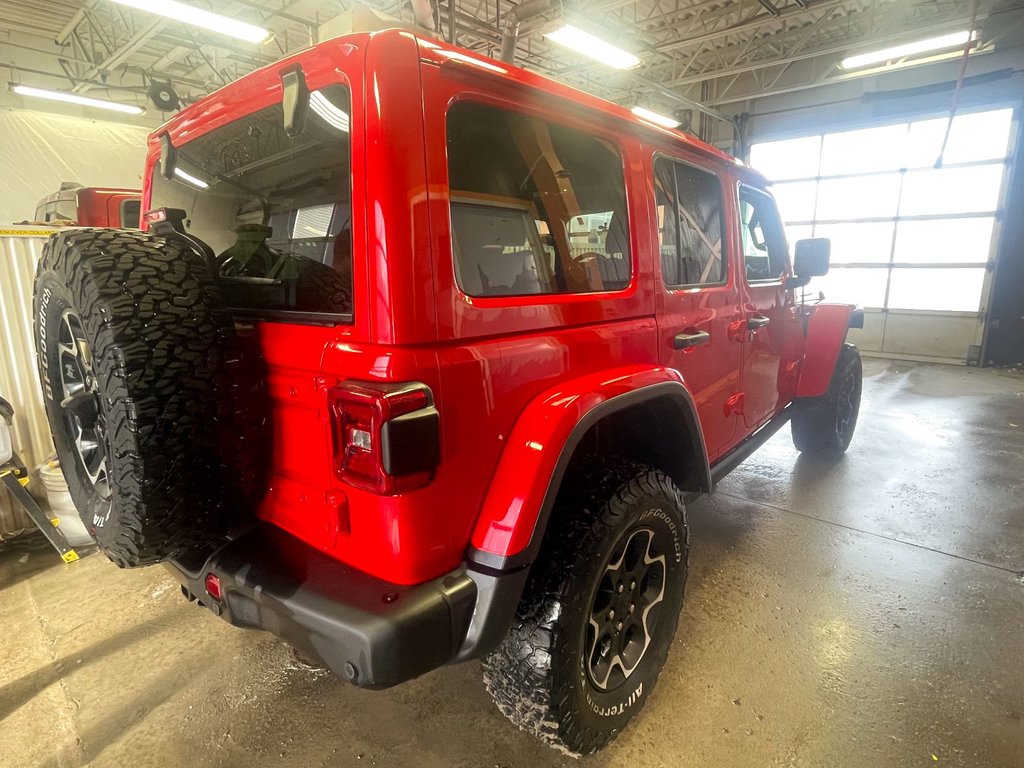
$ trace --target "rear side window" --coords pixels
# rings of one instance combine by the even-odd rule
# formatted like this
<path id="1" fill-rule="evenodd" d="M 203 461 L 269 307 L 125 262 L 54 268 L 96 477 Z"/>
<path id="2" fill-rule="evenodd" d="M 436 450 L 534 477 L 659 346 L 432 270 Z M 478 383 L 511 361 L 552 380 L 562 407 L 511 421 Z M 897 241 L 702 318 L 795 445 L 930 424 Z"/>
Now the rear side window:
<path id="1" fill-rule="evenodd" d="M 724 201 L 722 183 L 716 174 L 660 156 L 655 163 L 655 187 L 660 249 L 663 281 L 667 287 L 675 287 L 723 283 L 726 278 L 726 261 L 723 257 L 724 227 L 723 207 Z"/>
<path id="2" fill-rule="evenodd" d="M 788 269 L 788 250 L 783 229 L 774 200 L 768 195 L 750 188 L 740 186 L 740 208 L 741 240 L 747 280 L 751 282 L 762 281 L 775 281 L 781 279 Z"/>
<path id="3" fill-rule="evenodd" d="M 621 155 L 612 144 L 583 132 L 526 115 L 464 101 L 452 107 L 447 118 L 450 203 L 455 270 L 460 289 L 471 296 L 508 296 L 598 292 L 624 289 L 629 284 L 631 271 L 627 214 Z"/>

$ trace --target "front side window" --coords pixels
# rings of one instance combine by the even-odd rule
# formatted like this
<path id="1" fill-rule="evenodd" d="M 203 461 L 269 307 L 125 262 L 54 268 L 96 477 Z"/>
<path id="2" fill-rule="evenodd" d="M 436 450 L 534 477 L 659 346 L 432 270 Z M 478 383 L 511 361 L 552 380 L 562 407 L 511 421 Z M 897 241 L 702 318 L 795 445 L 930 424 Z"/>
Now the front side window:
<path id="1" fill-rule="evenodd" d="M 158 164 L 153 170 L 151 208 L 184 208 L 188 232 L 208 244 L 216 255 L 224 297 L 230 307 L 251 313 L 294 312 L 320 314 L 336 321 L 350 322 L 352 310 L 352 260 L 350 174 L 350 94 L 340 83 L 311 92 L 303 132 L 292 138 L 285 133 L 282 107 L 278 103 L 211 131 L 176 148 L 173 176 L 165 179 Z"/>
<path id="2" fill-rule="evenodd" d="M 741 187 L 740 194 L 741 242 L 746 273 L 748 281 L 775 281 L 781 279 L 788 269 L 788 251 L 782 225 L 774 202 L 770 196 L 746 187 Z"/>
<path id="3" fill-rule="evenodd" d="M 726 261 L 723 257 L 724 227 L 723 209 L 724 199 L 721 182 L 715 174 L 660 156 L 655 163 L 655 192 L 663 282 L 669 287 L 676 287 L 723 283 L 726 277 Z"/>
<path id="4" fill-rule="evenodd" d="M 631 269 L 626 201 L 621 156 L 612 144 L 579 131 L 525 115 L 474 103 L 458 103 L 450 111 L 447 118 L 450 203 L 455 270 L 460 289 L 471 296 L 506 296 L 579 293 L 621 290 L 630 283 Z"/>

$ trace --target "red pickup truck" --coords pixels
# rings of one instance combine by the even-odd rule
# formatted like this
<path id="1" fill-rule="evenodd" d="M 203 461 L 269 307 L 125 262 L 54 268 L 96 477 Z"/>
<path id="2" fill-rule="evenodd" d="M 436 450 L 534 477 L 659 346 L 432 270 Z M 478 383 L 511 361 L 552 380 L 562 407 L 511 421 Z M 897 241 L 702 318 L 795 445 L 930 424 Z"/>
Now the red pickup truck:
<path id="1" fill-rule="evenodd" d="M 852 306 L 803 301 L 803 286 L 828 270 L 828 240 L 796 242 L 793 263 L 774 201 L 761 175 L 704 143 L 533 73 L 402 30 L 335 38 L 247 76 L 185 109 L 151 136 L 143 197 L 145 231 L 69 229 L 51 238 L 37 273 L 34 305 L 41 376 L 62 467 L 83 517 L 107 555 L 124 568 L 166 562 L 186 594 L 236 626 L 269 630 L 361 687 L 388 687 L 448 663 L 482 656 L 486 685 L 503 713 L 555 747 L 576 754 L 596 751 L 642 708 L 666 659 L 682 605 L 688 549 L 684 498 L 706 491 L 788 421 L 797 449 L 838 457 L 853 437 L 861 393 L 860 355 L 844 338 L 863 316 Z"/>
<path id="2" fill-rule="evenodd" d="M 44 223 L 69 222 L 80 226 L 136 229 L 140 227 L 141 213 L 141 190 L 117 188 L 85 187 L 73 182 L 64 182 L 58 191 L 43 198 L 38 202 L 33 221 Z"/>

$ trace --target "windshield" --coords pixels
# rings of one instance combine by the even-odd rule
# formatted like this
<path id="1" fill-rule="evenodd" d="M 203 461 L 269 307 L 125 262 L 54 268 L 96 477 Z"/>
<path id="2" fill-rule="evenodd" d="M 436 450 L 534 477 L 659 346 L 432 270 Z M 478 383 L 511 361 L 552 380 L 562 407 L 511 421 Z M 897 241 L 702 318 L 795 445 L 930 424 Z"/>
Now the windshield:
<path id="1" fill-rule="evenodd" d="M 292 138 L 285 133 L 282 107 L 279 103 L 216 129 L 177 148 L 172 179 L 163 177 L 159 163 L 153 168 L 151 208 L 176 208 L 185 210 L 187 232 L 209 244 L 217 258 L 225 300 L 231 308 L 250 314 L 269 315 L 279 312 L 315 314 L 334 322 L 351 322 L 352 309 L 349 90 L 340 84 L 312 91 L 304 131 Z"/>

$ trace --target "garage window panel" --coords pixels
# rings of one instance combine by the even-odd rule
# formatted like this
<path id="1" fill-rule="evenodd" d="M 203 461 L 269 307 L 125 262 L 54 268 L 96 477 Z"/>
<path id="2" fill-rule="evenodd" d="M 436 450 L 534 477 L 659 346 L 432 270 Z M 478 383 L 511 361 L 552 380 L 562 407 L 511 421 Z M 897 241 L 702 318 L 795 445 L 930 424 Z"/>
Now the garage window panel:
<path id="1" fill-rule="evenodd" d="M 950 126 L 946 117 L 917 121 L 910 124 L 905 162 L 906 168 L 924 168 L 933 167 L 938 159 L 948 127 L 949 136 L 942 159 L 944 165 L 1003 159 L 1007 153 L 1013 114 L 1012 108 L 992 111 L 957 115 Z"/>
<path id="2" fill-rule="evenodd" d="M 908 220 L 900 221 L 896 228 L 896 239 L 893 261 L 897 263 L 934 264 L 938 263 L 961 264 L 972 263 L 985 264 L 989 257 L 995 219 L 991 216 L 971 218 Z"/>
<path id="3" fill-rule="evenodd" d="M 893 268 L 888 299 L 888 309 L 949 311 L 954 312 L 978 312 L 986 271 L 983 267 L 973 268 Z"/>
<path id="4" fill-rule="evenodd" d="M 864 307 L 914 312 L 977 313 L 982 301 L 987 266 L 994 248 L 1004 179 L 1015 125 L 1014 109 L 1002 108 L 960 113 L 953 118 L 939 116 L 752 145 L 751 164 L 768 172 L 791 243 L 809 233 L 832 240 L 832 268 L 827 276 L 815 279 L 812 288 L 823 292 L 828 300 L 858 303 Z M 813 148 L 820 148 L 817 174 L 807 176 L 814 164 Z"/>
<path id="5" fill-rule="evenodd" d="M 894 217 L 897 212 L 900 193 L 901 177 L 898 173 L 821 180 L 819 187 L 816 215 L 817 221 L 845 221 L 859 219 Z"/>
<path id="6" fill-rule="evenodd" d="M 785 235 L 790 247 L 790 251 L 793 252 L 793 246 L 800 240 L 813 238 L 815 236 L 814 231 L 814 226 L 809 224 L 794 224 L 785 226 Z"/>
<path id="7" fill-rule="evenodd" d="M 811 136 L 795 139 L 761 143 L 752 146 L 750 156 L 751 165 L 770 179 L 777 180 L 811 178 L 818 176 L 822 136 Z"/>
<path id="8" fill-rule="evenodd" d="M 771 187 L 771 191 L 776 200 L 779 212 L 785 221 L 810 221 L 814 219 L 818 184 L 815 180 L 807 182 L 795 182 L 775 184 Z"/>
<path id="9" fill-rule="evenodd" d="M 815 278 L 810 288 L 814 293 L 823 292 L 829 302 L 851 303 L 870 308 L 881 308 L 885 306 L 886 287 L 889 269 L 885 268 L 854 268 L 832 267 L 826 276 Z"/>
<path id="10" fill-rule="evenodd" d="M 893 221 L 880 222 L 828 224 L 818 224 L 815 228 L 815 236 L 831 239 L 831 261 L 833 265 L 873 263 L 888 264 L 892 251 L 895 225 Z"/>
<path id="11" fill-rule="evenodd" d="M 820 174 L 824 176 L 858 174 L 879 171 L 899 170 L 902 166 L 904 150 L 907 134 L 906 123 L 888 126 L 828 134 L 823 139 Z"/>
<path id="12" fill-rule="evenodd" d="M 912 171 L 907 172 L 900 207 L 900 216 L 990 212 L 997 210 L 1004 167 L 1001 163 L 985 165 Z"/>

